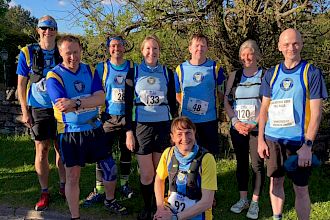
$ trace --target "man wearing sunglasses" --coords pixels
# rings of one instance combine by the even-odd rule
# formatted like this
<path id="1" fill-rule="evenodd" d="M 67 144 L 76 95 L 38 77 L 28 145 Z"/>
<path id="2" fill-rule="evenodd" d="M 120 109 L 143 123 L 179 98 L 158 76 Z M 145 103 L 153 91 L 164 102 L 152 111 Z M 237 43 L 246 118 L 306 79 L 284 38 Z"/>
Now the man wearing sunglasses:
<path id="1" fill-rule="evenodd" d="M 55 44 L 55 40 L 57 33 L 57 23 L 53 17 L 47 15 L 40 18 L 38 24 L 37 29 L 40 39 L 39 43 L 29 45 L 22 48 L 19 57 L 17 69 L 18 81 L 18 98 L 21 104 L 22 116 L 22 122 L 31 130 L 31 137 L 35 143 L 35 167 L 41 188 L 41 197 L 35 206 L 35 210 L 42 211 L 48 208 L 49 202 L 48 182 L 49 170 L 48 154 L 51 147 L 51 140 L 55 140 L 56 130 L 56 123 L 53 111 L 52 104 L 47 91 L 45 77 L 48 71 L 62 61 Z M 55 146 L 56 156 L 56 164 L 59 169 L 60 185 L 60 193 L 64 198 L 65 175 L 65 171 L 59 155 L 58 148 Z"/>

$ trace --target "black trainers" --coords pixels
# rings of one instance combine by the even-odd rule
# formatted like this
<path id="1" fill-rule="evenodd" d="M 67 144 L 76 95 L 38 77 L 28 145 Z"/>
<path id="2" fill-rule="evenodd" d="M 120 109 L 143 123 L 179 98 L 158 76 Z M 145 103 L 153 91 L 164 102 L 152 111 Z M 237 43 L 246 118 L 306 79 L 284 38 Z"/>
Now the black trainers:
<path id="1" fill-rule="evenodd" d="M 105 198 L 104 203 L 105 207 L 111 212 L 116 214 L 123 215 L 127 215 L 128 213 L 127 208 L 119 204 L 116 200 L 117 199 L 115 199 L 110 202 L 108 202 Z"/>
<path id="2" fill-rule="evenodd" d="M 82 205 L 84 207 L 89 207 L 93 205 L 94 204 L 103 202 L 105 199 L 105 194 L 103 193 L 97 193 L 96 187 L 95 189 L 94 187 L 94 191 L 90 193 L 88 197 L 85 200 Z"/>
<path id="3" fill-rule="evenodd" d="M 133 194 L 133 190 L 132 189 L 128 184 L 127 182 L 125 185 L 121 186 L 121 189 L 120 189 L 122 196 L 128 199 L 132 198 Z"/>

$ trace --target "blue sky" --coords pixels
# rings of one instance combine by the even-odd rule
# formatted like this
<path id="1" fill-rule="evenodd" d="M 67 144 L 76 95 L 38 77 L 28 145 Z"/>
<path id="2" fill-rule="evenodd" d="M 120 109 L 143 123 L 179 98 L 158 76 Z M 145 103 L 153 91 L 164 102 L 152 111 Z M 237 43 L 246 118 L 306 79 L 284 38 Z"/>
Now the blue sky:
<path id="1" fill-rule="evenodd" d="M 11 0 L 10 4 L 11 6 L 16 5 L 21 5 L 25 9 L 31 12 L 31 15 L 37 18 L 43 17 L 41 16 L 46 15 L 51 15 L 57 20 L 59 32 L 66 33 L 79 34 L 83 34 L 83 30 L 78 25 L 74 23 L 74 19 L 70 16 L 69 12 L 74 9 L 70 1 L 72 0 Z M 111 0 L 104 0 L 104 4 L 109 4 Z"/>

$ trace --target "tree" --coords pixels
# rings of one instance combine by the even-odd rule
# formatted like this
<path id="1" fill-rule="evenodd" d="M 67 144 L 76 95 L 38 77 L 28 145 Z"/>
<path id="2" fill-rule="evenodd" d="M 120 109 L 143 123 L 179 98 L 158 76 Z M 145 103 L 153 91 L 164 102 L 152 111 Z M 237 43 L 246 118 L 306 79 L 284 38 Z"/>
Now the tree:
<path id="1" fill-rule="evenodd" d="M 0 20 L 1 18 L 0 27 L 0 48 L 5 48 L 8 52 L 9 55 L 8 60 L 6 63 L 7 67 L 7 86 L 15 86 L 17 81 L 15 72 L 16 70 L 16 57 L 19 53 L 19 45 L 24 46 L 29 43 L 37 41 L 36 39 L 31 37 L 37 24 L 37 20 L 35 17 L 31 16 L 30 12 L 24 9 L 20 6 L 16 6 L 9 8 L 9 0 L 0 0 Z M 1 67 L 1 77 L 4 75 Z M 2 15 L 1 12 L 5 12 Z"/>
<path id="2" fill-rule="evenodd" d="M 326 0 L 313 1 L 309 0 L 279 0 L 275 1 L 263 0 L 194 0 L 137 0 L 111 1 L 111 5 L 105 5 L 104 1 L 74 0 L 75 12 L 77 19 L 85 19 L 87 35 L 93 36 L 97 35 L 101 38 L 105 38 L 105 33 L 120 33 L 133 39 L 137 36 L 144 35 L 149 32 L 154 32 L 167 37 L 161 39 L 170 51 L 162 50 L 162 56 L 167 57 L 166 61 L 171 65 L 176 64 L 184 58 L 188 57 L 187 48 L 187 38 L 194 32 L 203 32 L 209 36 L 211 44 L 209 55 L 216 60 L 220 60 L 229 72 L 241 66 L 238 59 L 238 50 L 241 43 L 247 39 L 255 39 L 259 44 L 264 55 L 262 65 L 268 67 L 279 61 L 281 57 L 277 50 L 277 42 L 280 32 L 289 27 L 300 28 L 304 32 L 304 25 L 310 24 L 315 17 L 328 11 L 328 4 Z M 328 24 L 326 32 L 330 29 Z"/>
<path id="3" fill-rule="evenodd" d="M 38 22 L 38 19 L 31 15 L 30 11 L 26 10 L 19 5 L 9 8 L 9 9 L 5 15 L 5 19 L 7 24 L 11 29 L 12 30 L 18 33 L 23 32 L 29 35 L 33 35 L 33 34 Z"/>
<path id="4" fill-rule="evenodd" d="M 8 3 L 12 0 L 0 0 L 0 16 L 1 20 L 2 18 L 5 14 L 7 11 L 9 7 Z"/>

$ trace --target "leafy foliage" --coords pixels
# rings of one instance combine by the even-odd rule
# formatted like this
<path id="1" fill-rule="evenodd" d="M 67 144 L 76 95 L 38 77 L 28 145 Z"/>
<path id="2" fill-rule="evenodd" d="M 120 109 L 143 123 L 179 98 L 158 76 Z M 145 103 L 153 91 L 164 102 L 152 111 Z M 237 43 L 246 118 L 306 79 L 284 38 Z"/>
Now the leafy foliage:
<path id="1" fill-rule="evenodd" d="M 16 57 L 19 52 L 19 45 L 24 46 L 28 43 L 36 41 L 34 28 L 36 27 L 37 21 L 36 17 L 31 16 L 30 12 L 24 9 L 20 6 L 16 6 L 9 8 L 8 3 L 11 1 L 5 0 L 0 0 L 0 20 L 1 18 L 0 27 L 0 49 L 4 48 L 8 51 L 9 57 L 8 61 L 6 62 L 7 70 L 7 80 L 8 78 L 7 86 L 15 86 L 17 81 L 15 75 L 16 67 L 15 63 L 16 61 Z M 4 76 L 3 72 L 3 68 L 0 68 L 0 76 L 3 77 Z M 1 82 L 4 82 L 2 77 Z M 2 14 L 3 10 L 5 12 Z"/>
<path id="2" fill-rule="evenodd" d="M 277 48 L 279 34 L 285 29 L 291 27 L 300 30 L 304 38 L 303 58 L 313 63 L 322 69 L 329 87 L 330 77 L 330 22 L 329 15 L 330 2 L 326 0 L 279 0 L 275 1 L 263 0 L 179 0 L 134 0 L 112 1 L 110 5 L 104 5 L 104 1 L 74 0 L 76 10 L 70 14 L 80 14 L 79 19 L 85 19 L 86 35 L 86 42 L 89 58 L 95 63 L 107 57 L 106 49 L 104 43 L 107 34 L 119 33 L 127 37 L 137 47 L 126 57 L 138 62 L 142 59 L 139 48 L 142 38 L 150 33 L 156 33 L 160 38 L 162 42 L 161 62 L 173 68 L 186 59 L 189 59 L 189 54 L 187 49 L 189 36 L 197 32 L 202 32 L 210 38 L 209 57 L 221 62 L 228 73 L 240 67 L 238 52 L 240 44 L 249 38 L 257 41 L 263 55 L 260 65 L 267 68 L 271 67 L 283 59 Z M 102 50 L 102 56 L 98 55 Z"/>

